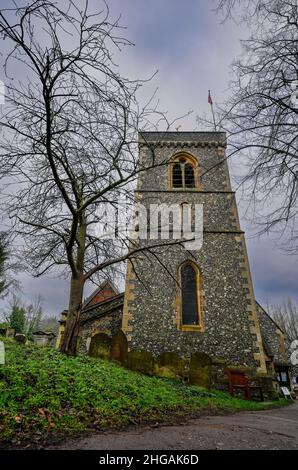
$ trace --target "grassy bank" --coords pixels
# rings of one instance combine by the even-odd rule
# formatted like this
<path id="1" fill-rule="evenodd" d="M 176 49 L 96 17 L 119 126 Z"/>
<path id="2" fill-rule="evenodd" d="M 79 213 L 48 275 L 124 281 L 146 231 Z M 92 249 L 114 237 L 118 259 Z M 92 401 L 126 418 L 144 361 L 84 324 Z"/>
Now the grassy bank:
<path id="1" fill-rule="evenodd" d="M 6 366 L 0 366 L 0 438 L 2 442 L 30 440 L 37 441 L 50 436 L 73 434 L 92 429 L 103 429 L 141 422 L 159 422 L 171 420 L 176 416 L 222 411 L 257 410 L 284 404 L 284 399 L 276 403 L 257 403 L 233 398 L 222 392 L 209 392 L 160 378 L 141 375 L 125 369 L 111 363 L 84 356 L 70 358 L 50 348 L 42 348 L 32 345 L 23 347 L 8 339 L 0 338 L 5 341 L 6 355 Z"/>

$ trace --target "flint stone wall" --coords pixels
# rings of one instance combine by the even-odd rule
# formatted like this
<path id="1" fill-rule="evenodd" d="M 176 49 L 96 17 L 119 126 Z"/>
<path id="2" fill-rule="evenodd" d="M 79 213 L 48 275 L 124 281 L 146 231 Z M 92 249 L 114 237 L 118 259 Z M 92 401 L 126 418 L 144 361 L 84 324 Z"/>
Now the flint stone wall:
<path id="1" fill-rule="evenodd" d="M 95 318 L 91 318 L 80 325 L 79 339 L 79 351 L 84 354 L 88 354 L 89 349 L 90 345 L 90 340 L 95 334 L 100 332 L 104 333 L 111 337 L 121 328 L 122 318 L 122 305 L 119 308 L 108 314 L 102 317 Z"/>
<path id="2" fill-rule="evenodd" d="M 257 309 L 263 341 L 267 344 L 268 352 L 274 356 L 274 362 L 278 362 L 283 363 L 287 362 L 287 358 L 284 351 L 281 347 L 281 341 L 284 336 L 282 332 L 270 317 L 265 312 L 259 304 L 257 304 Z"/>

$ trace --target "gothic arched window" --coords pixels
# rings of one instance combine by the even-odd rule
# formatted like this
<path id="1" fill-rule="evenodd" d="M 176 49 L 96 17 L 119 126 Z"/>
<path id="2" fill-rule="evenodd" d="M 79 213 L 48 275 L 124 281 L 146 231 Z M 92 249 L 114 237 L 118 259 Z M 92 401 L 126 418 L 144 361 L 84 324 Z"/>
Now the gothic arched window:
<path id="1" fill-rule="evenodd" d="M 172 168 L 171 175 L 171 184 L 172 188 L 176 189 L 180 188 L 183 189 L 192 188 L 196 188 L 196 176 L 195 178 L 196 165 L 194 159 L 187 156 L 179 156 L 170 162 Z"/>
<path id="2" fill-rule="evenodd" d="M 181 266 L 180 271 L 180 293 L 181 299 L 180 303 L 181 315 L 181 325 L 182 329 L 190 329 L 194 328 L 196 329 L 201 327 L 200 297 L 200 272 L 198 268 L 192 262 L 187 262 Z"/>

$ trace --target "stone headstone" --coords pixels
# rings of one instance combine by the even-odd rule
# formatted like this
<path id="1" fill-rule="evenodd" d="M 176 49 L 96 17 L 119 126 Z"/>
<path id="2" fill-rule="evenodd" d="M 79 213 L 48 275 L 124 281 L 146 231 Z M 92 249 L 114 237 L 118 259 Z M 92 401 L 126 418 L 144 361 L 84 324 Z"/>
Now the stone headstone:
<path id="1" fill-rule="evenodd" d="M 89 354 L 91 357 L 95 357 L 105 359 L 109 359 L 110 357 L 111 343 L 111 339 L 107 334 L 103 333 L 96 333 L 91 339 L 89 350 Z"/>
<path id="2" fill-rule="evenodd" d="M 195 385 L 206 388 L 211 388 L 211 369 L 212 361 L 210 357 L 204 353 L 198 352 L 191 355 L 190 366 L 190 384 Z"/>
<path id="3" fill-rule="evenodd" d="M 116 361 L 123 365 L 126 365 L 127 360 L 128 348 L 128 344 L 126 336 L 121 329 L 112 337 L 110 356 L 110 360 Z"/>
<path id="4" fill-rule="evenodd" d="M 26 342 L 26 336 L 24 334 L 17 333 L 14 337 L 15 341 L 19 343 L 20 344 L 25 344 Z"/>
<path id="5" fill-rule="evenodd" d="M 165 352 L 158 357 L 156 361 L 154 370 L 157 375 L 164 377 L 178 379 L 183 379 L 184 375 L 184 365 L 185 365 L 184 361 L 177 353 L 171 352 Z"/>
<path id="6" fill-rule="evenodd" d="M 151 353 L 144 351 L 139 351 L 133 350 L 128 352 L 127 357 L 127 367 L 132 370 L 151 375 L 153 374 L 154 363 L 154 359 Z"/>
<path id="7" fill-rule="evenodd" d="M 5 349 L 4 342 L 2 341 L 0 341 L 0 365 L 5 365 Z"/>
<path id="8" fill-rule="evenodd" d="M 14 337 L 15 333 L 15 330 L 12 328 L 7 328 L 6 333 L 6 337 Z"/>

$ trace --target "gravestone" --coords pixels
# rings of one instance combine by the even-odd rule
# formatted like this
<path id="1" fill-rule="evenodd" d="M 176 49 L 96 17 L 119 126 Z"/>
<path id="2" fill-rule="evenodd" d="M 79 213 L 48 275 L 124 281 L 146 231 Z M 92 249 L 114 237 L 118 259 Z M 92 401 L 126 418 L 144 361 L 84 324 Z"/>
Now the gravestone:
<path id="1" fill-rule="evenodd" d="M 0 341 L 0 365 L 5 365 L 5 349 L 4 342 L 2 341 Z"/>
<path id="2" fill-rule="evenodd" d="M 4 328 L 0 328 L 0 336 L 6 336 L 7 331 L 7 327 L 2 327 Z"/>
<path id="3" fill-rule="evenodd" d="M 91 339 L 89 351 L 89 356 L 94 357 L 105 359 L 110 359 L 111 339 L 107 334 L 103 333 L 96 333 Z"/>
<path id="4" fill-rule="evenodd" d="M 210 357 L 204 353 L 198 352 L 191 355 L 190 366 L 190 384 L 195 385 L 206 388 L 211 388 L 211 369 L 212 361 Z"/>
<path id="5" fill-rule="evenodd" d="M 145 351 L 141 351 L 133 350 L 128 352 L 127 357 L 127 367 L 132 370 L 151 375 L 153 374 L 154 360 L 154 359 L 151 353 Z"/>
<path id="6" fill-rule="evenodd" d="M 23 334 L 17 333 L 14 338 L 16 342 L 18 342 L 20 344 L 25 344 L 26 342 L 26 336 Z"/>
<path id="7" fill-rule="evenodd" d="M 126 365 L 127 360 L 128 348 L 128 344 L 126 336 L 121 329 L 112 337 L 112 339 L 110 357 L 111 360 L 116 361 L 123 365 Z"/>
<path id="8" fill-rule="evenodd" d="M 14 337 L 15 333 L 15 330 L 12 328 L 7 328 L 6 333 L 6 337 Z"/>
<path id="9" fill-rule="evenodd" d="M 156 361 L 154 370 L 157 375 L 164 377 L 178 379 L 183 379 L 184 375 L 184 369 L 185 363 L 183 359 L 176 353 L 172 352 L 165 352 L 158 357 Z"/>

